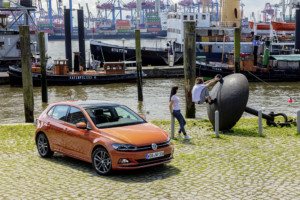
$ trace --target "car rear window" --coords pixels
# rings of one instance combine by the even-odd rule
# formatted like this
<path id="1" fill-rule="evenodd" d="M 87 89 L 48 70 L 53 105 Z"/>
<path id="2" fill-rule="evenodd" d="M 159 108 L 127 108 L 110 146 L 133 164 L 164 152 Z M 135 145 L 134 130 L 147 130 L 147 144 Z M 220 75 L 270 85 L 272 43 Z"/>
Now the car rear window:
<path id="1" fill-rule="evenodd" d="M 52 118 L 64 121 L 66 121 L 67 117 L 67 111 L 68 113 L 69 106 L 58 105 L 57 107 L 56 105 L 52 114 Z"/>

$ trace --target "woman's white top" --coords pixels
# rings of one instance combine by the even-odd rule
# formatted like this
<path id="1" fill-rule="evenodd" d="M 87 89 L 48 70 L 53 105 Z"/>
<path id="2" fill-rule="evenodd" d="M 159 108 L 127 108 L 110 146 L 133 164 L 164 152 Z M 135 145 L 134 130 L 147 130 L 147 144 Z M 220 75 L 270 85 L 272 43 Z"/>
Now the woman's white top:
<path id="1" fill-rule="evenodd" d="M 180 110 L 179 99 L 176 95 L 174 95 L 171 97 L 171 101 L 173 101 L 173 110 Z"/>

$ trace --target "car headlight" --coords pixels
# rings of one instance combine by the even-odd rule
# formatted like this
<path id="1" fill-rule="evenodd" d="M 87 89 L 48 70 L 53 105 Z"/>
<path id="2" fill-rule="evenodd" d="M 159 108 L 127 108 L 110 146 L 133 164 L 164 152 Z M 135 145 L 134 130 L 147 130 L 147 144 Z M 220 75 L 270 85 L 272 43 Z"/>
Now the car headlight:
<path id="1" fill-rule="evenodd" d="M 171 144 L 171 137 L 169 135 L 166 143 L 169 145 Z"/>
<path id="2" fill-rule="evenodd" d="M 116 143 L 112 144 L 112 146 L 115 150 L 120 151 L 136 151 L 137 149 L 138 148 L 134 145 L 126 144 L 125 144 Z"/>

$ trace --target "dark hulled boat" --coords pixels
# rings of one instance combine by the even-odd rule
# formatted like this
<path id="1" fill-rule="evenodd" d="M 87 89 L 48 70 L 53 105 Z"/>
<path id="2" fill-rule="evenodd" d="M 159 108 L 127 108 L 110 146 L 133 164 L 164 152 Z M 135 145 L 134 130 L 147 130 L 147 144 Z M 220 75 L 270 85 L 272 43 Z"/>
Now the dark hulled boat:
<path id="1" fill-rule="evenodd" d="M 115 45 L 112 45 L 96 41 L 91 40 L 90 43 L 90 47 L 91 53 L 94 59 L 103 62 L 124 61 L 123 55 L 124 56 L 126 61 L 135 61 L 136 59 L 136 53 L 135 48 L 131 47 L 123 47 Z M 145 66 L 150 65 L 157 66 L 168 65 L 169 63 L 169 49 L 144 48 L 141 49 L 142 59 L 142 65 Z M 181 52 L 175 52 L 174 55 L 174 64 L 179 63 L 183 63 L 183 53 Z"/>
<path id="2" fill-rule="evenodd" d="M 240 73 L 244 74 L 250 82 L 257 82 L 261 81 L 270 82 L 285 82 L 300 81 L 300 55 L 274 55 L 270 57 L 269 64 L 266 66 L 253 66 L 253 59 L 252 55 L 242 55 L 241 60 Z M 196 66 L 196 70 L 197 76 L 201 76 L 207 79 L 212 79 L 215 75 L 219 74 L 224 77 L 233 73 L 234 73 L 234 64 L 233 57 L 231 54 L 229 61 L 232 61 L 228 64 L 216 63 L 203 63 L 197 62 Z"/>
<path id="3" fill-rule="evenodd" d="M 103 71 L 97 71 L 93 70 L 85 71 L 81 70 L 76 72 L 69 72 L 66 64 L 67 60 L 55 60 L 56 64 L 54 70 L 47 71 L 47 85 L 52 86 L 56 85 L 59 86 L 82 85 L 91 85 L 102 84 L 115 83 L 135 81 L 137 78 L 137 73 L 132 71 L 132 72 L 125 71 L 125 63 L 108 63 L 110 62 L 105 63 Z M 10 86 L 22 86 L 22 68 L 18 66 L 10 66 L 8 72 L 10 80 Z M 41 86 L 41 76 L 39 67 L 32 67 L 32 72 L 33 86 Z"/>

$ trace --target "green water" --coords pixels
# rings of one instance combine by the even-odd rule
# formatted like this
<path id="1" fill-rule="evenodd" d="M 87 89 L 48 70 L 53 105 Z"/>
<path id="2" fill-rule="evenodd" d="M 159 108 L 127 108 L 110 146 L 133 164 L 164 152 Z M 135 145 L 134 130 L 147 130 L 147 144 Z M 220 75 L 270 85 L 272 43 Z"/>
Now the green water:
<path id="1" fill-rule="evenodd" d="M 48 87 L 48 93 L 49 103 L 66 100 L 75 99 L 95 99 L 103 101 L 115 102 L 126 105 L 138 113 L 146 116 L 148 120 L 170 119 L 169 108 L 168 109 L 170 91 L 171 87 L 176 85 L 179 86 L 178 97 L 179 95 L 181 108 L 184 114 L 185 112 L 184 79 L 176 78 L 178 79 L 144 79 L 143 88 L 144 101 L 139 104 L 137 94 L 137 87 L 135 83 L 111 84 L 91 86 L 56 86 Z M 250 93 L 248 106 L 257 109 L 264 107 L 266 108 L 265 114 L 273 111 L 276 113 L 282 112 L 295 117 L 298 109 L 300 109 L 300 95 L 299 90 L 300 86 L 300 82 L 296 83 L 250 83 Z M 23 92 L 22 88 L 12 87 L 8 85 L 0 85 L 0 124 L 15 123 L 25 122 L 24 117 Z M 35 118 L 46 108 L 47 104 L 43 104 L 41 100 L 41 87 L 34 87 L 34 112 Z M 207 118 L 206 105 L 196 105 L 196 118 Z M 288 103 L 290 95 L 293 99 L 293 103 Z"/>

